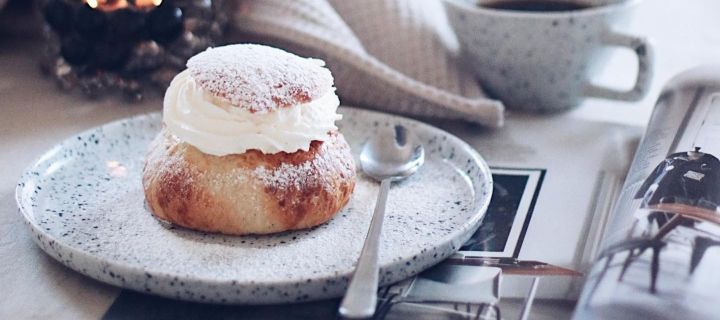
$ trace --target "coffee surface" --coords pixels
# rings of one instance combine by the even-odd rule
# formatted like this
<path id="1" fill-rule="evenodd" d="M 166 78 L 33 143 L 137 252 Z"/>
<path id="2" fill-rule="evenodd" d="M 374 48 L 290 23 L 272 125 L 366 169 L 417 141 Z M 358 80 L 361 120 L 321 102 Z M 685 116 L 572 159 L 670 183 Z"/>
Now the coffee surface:
<path id="1" fill-rule="evenodd" d="M 579 1 L 566 1 L 544 0 L 525 0 L 513 1 L 501 0 L 499 1 L 495 1 L 479 4 L 480 7 L 502 10 L 537 12 L 550 12 L 569 11 L 585 9 L 592 7 L 590 4 Z"/>

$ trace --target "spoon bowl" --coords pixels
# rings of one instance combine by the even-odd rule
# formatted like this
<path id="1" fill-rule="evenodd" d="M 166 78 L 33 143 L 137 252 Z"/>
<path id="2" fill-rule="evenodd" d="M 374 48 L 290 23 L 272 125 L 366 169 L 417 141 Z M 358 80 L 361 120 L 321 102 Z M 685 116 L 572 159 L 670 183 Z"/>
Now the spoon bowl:
<path id="1" fill-rule="evenodd" d="M 405 127 L 400 125 L 397 125 L 392 128 L 388 128 L 383 130 L 364 145 L 360 155 L 360 162 L 363 172 L 375 179 L 379 181 L 386 179 L 390 179 L 394 181 L 403 179 L 411 175 L 417 171 L 424 162 L 424 149 L 422 145 L 414 135 Z"/>

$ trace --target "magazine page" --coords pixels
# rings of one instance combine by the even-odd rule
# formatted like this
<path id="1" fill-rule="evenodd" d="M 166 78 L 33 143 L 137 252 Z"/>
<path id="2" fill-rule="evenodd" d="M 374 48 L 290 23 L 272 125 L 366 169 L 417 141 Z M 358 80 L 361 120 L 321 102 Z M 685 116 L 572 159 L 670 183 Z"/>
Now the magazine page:
<path id="1" fill-rule="evenodd" d="M 634 319 L 638 318 L 667 319 L 700 319 L 717 318 L 717 291 L 720 281 L 716 274 L 720 259 L 720 212 L 718 208 L 720 201 L 720 143 L 720 68 L 704 68 L 691 70 L 670 81 L 658 100 L 643 140 L 639 147 L 608 226 L 602 248 L 584 287 L 581 299 L 575 313 L 575 319 Z"/>

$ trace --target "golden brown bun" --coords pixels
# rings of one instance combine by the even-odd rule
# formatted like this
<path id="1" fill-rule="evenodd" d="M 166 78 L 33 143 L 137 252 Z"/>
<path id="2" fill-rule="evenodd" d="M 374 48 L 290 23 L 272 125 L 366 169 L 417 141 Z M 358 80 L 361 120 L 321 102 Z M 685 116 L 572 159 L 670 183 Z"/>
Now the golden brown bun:
<path id="1" fill-rule="evenodd" d="M 349 147 L 341 134 L 331 133 L 328 142 L 313 141 L 309 150 L 305 152 L 266 154 L 254 149 L 242 154 L 227 155 L 219 157 L 203 153 L 196 148 L 180 141 L 164 129 L 151 144 L 143 172 L 143 185 L 147 202 L 154 215 L 160 219 L 188 228 L 205 231 L 239 235 L 248 234 L 264 234 L 312 227 L 328 221 L 348 202 L 355 185 L 355 168 Z"/>

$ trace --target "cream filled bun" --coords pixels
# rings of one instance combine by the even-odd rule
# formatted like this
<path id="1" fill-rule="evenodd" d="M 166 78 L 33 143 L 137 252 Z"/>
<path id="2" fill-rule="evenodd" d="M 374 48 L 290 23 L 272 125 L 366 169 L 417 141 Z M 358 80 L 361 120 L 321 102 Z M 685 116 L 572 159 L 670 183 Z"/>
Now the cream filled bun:
<path id="1" fill-rule="evenodd" d="M 322 60 L 303 58 L 276 48 L 258 45 L 240 44 L 209 49 L 191 58 L 186 69 L 177 75 L 165 93 L 163 111 L 163 128 L 150 147 L 143 172 L 143 184 L 147 202 L 153 214 L 160 219 L 192 229 L 230 234 L 263 234 L 311 227 L 325 222 L 331 218 L 348 202 L 355 184 L 355 168 L 348 145 L 334 123 L 342 117 L 336 112 L 340 102 L 334 90 L 332 76 Z"/>

